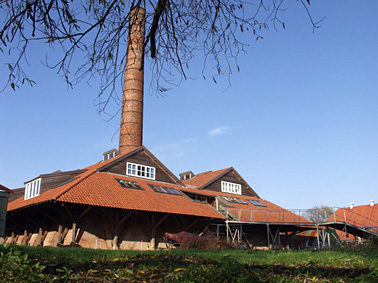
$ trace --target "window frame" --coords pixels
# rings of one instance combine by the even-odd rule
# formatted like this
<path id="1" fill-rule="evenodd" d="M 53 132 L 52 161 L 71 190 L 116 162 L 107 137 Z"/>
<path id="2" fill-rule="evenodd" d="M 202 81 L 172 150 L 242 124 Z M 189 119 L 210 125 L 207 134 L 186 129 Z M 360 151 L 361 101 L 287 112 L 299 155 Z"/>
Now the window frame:
<path id="1" fill-rule="evenodd" d="M 104 156 L 104 160 L 102 161 L 106 161 L 111 159 L 115 157 L 116 155 L 116 154 L 114 151 L 109 153 L 105 155 Z"/>
<path id="2" fill-rule="evenodd" d="M 228 202 L 236 204 L 249 205 L 247 204 L 249 203 L 244 200 L 240 198 L 225 196 L 221 196 L 222 198 Z"/>
<path id="3" fill-rule="evenodd" d="M 242 195 L 242 189 L 241 184 L 234 183 L 225 181 L 221 181 L 221 192 L 234 194 L 238 195 Z M 233 191 L 236 190 L 236 192 Z"/>
<path id="4" fill-rule="evenodd" d="M 167 194 L 171 195 L 182 196 L 182 193 L 176 188 L 165 187 L 163 186 L 152 184 L 148 184 L 148 185 L 154 192 L 159 193 Z"/>
<path id="5" fill-rule="evenodd" d="M 38 178 L 25 184 L 24 200 L 30 199 L 40 195 L 41 182 L 41 178 Z"/>
<path id="6" fill-rule="evenodd" d="M 137 190 L 144 190 L 138 182 L 126 180 L 115 178 L 115 179 L 122 188 Z"/>
<path id="7" fill-rule="evenodd" d="M 135 163 L 129 162 L 127 162 L 126 167 L 126 175 L 131 176 L 144 178 L 146 179 L 155 180 L 156 174 L 156 168 L 154 167 L 149 166 Z"/>
<path id="8" fill-rule="evenodd" d="M 255 206 L 262 207 L 267 207 L 267 205 L 266 205 L 259 200 L 255 200 L 247 199 L 247 201 L 251 204 Z"/>

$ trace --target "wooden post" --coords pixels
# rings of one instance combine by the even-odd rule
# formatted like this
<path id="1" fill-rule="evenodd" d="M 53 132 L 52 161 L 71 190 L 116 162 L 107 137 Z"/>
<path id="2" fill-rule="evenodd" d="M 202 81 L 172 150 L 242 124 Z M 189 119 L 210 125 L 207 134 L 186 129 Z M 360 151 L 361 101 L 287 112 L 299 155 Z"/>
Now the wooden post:
<path id="1" fill-rule="evenodd" d="M 118 244 L 119 232 L 119 215 L 117 210 L 114 215 L 114 219 L 112 219 L 112 221 L 114 225 L 114 237 L 112 243 L 112 249 L 114 250 L 118 250 L 119 248 Z"/>
<path id="2" fill-rule="evenodd" d="M 73 223 L 72 226 L 72 239 L 71 243 L 75 243 L 76 237 L 76 223 Z"/>
<path id="3" fill-rule="evenodd" d="M 153 214 L 152 213 L 151 220 L 151 239 L 150 243 L 151 245 L 151 249 L 154 250 L 156 249 L 156 233 L 155 222 L 155 218 Z"/>
<path id="4" fill-rule="evenodd" d="M 43 229 L 41 228 L 39 228 L 38 234 L 35 244 L 35 246 L 39 246 L 43 245 L 42 241 L 43 235 Z"/>
<path id="5" fill-rule="evenodd" d="M 27 238 L 28 234 L 27 230 L 24 230 L 23 240 L 22 241 L 22 245 L 27 245 Z"/>
<path id="6" fill-rule="evenodd" d="M 57 240 L 57 245 L 61 244 L 63 239 L 62 238 L 63 227 L 62 225 L 58 225 L 58 229 Z"/>

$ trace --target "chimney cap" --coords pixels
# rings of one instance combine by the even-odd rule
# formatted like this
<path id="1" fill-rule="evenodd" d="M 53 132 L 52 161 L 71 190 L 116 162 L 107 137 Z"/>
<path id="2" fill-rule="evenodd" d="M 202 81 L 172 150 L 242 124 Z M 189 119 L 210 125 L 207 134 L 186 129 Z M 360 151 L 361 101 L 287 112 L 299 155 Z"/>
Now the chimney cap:
<path id="1" fill-rule="evenodd" d="M 374 206 L 374 200 L 370 200 L 370 206 Z"/>
<path id="2" fill-rule="evenodd" d="M 349 205 L 350 209 L 353 209 L 354 203 L 352 201 Z"/>

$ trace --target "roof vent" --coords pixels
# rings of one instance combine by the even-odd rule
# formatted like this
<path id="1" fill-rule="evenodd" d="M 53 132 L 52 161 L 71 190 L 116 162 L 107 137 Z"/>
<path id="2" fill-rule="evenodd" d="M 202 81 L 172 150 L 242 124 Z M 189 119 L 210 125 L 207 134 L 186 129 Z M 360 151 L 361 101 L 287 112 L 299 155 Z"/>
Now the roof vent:
<path id="1" fill-rule="evenodd" d="M 370 206 L 374 206 L 374 200 L 370 200 Z"/>
<path id="2" fill-rule="evenodd" d="M 118 150 L 114 149 L 107 151 L 103 153 L 103 161 L 106 161 L 115 157 L 119 155 L 120 154 Z"/>
<path id="3" fill-rule="evenodd" d="M 355 204 L 351 202 L 349 205 L 350 209 L 353 209 L 354 205 Z"/>
<path id="4" fill-rule="evenodd" d="M 190 179 L 191 179 L 196 176 L 195 175 L 192 171 L 188 171 L 186 172 L 180 173 L 179 176 L 181 181 L 187 180 Z"/>

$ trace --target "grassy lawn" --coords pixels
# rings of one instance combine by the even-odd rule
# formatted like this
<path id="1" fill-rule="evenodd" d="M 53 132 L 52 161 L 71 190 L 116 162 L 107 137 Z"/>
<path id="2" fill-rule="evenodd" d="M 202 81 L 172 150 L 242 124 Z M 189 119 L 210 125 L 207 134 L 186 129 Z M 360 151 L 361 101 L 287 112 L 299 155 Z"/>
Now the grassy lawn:
<path id="1" fill-rule="evenodd" d="M 79 248 L 59 248 L 16 246 L 0 247 L 1 254 L 0 263 L 0 282 L 169 282 L 378 282 L 378 248 L 297 251 L 275 250 L 271 251 L 241 250 L 187 250 L 155 251 L 142 252 L 138 251 L 123 251 L 91 250 Z"/>

